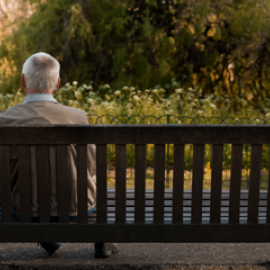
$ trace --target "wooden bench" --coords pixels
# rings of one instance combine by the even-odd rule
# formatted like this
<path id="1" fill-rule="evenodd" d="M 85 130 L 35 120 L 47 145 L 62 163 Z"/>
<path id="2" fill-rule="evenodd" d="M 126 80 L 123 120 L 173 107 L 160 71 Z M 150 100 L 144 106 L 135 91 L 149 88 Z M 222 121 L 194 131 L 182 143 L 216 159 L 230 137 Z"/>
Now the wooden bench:
<path id="1" fill-rule="evenodd" d="M 270 144 L 270 126 L 246 125 L 132 125 L 90 125 L 86 126 L 65 126 L 35 127 L 31 126 L 9 127 L 0 126 L 0 170 L 1 204 L 0 242 L 270 242 L 270 205 L 269 191 L 260 190 L 260 182 L 262 151 L 262 144 Z M 77 153 L 78 201 L 78 222 L 69 222 L 68 209 L 68 188 L 65 184 L 67 177 L 67 144 L 76 144 Z M 97 145 L 97 212 L 88 217 L 86 201 L 86 147 L 89 143 Z M 23 187 L 21 193 L 21 218 L 19 222 L 12 218 L 11 191 L 9 157 L 9 146 L 13 144 L 18 144 L 20 185 Z M 58 181 L 59 223 L 50 223 L 49 188 L 49 172 L 48 145 L 57 145 Z M 36 145 L 38 157 L 39 205 L 40 223 L 31 223 L 31 207 L 29 145 Z M 223 144 L 232 144 L 232 152 L 230 190 L 221 190 L 223 148 Z M 116 189 L 107 191 L 107 144 L 116 144 Z M 135 189 L 126 189 L 126 144 L 135 144 Z M 193 177 L 191 190 L 184 190 L 184 144 L 193 144 Z M 251 144 L 251 152 L 249 190 L 240 190 L 243 144 Z M 165 144 L 174 144 L 174 173 L 172 190 L 165 190 Z M 155 144 L 154 163 L 154 190 L 145 190 L 146 166 L 146 144 Z M 212 144 L 211 190 L 203 190 L 204 158 L 204 144 Z"/>

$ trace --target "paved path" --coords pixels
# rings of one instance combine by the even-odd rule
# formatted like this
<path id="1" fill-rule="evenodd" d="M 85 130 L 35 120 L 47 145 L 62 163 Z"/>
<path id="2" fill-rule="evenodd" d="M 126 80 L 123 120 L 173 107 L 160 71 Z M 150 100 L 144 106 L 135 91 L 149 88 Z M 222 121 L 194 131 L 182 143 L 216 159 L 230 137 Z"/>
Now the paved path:
<path id="1" fill-rule="evenodd" d="M 222 270 L 243 269 L 254 269 L 259 270 L 266 269 L 270 269 L 270 244 L 139 244 L 119 244 L 121 250 L 121 254 L 115 254 L 107 259 L 94 259 L 94 248 L 93 244 L 63 244 L 59 251 L 49 258 L 47 253 L 37 246 L 37 244 L 0 244 L 0 269 L 97 269 L 179 269 L 218 269 Z"/>

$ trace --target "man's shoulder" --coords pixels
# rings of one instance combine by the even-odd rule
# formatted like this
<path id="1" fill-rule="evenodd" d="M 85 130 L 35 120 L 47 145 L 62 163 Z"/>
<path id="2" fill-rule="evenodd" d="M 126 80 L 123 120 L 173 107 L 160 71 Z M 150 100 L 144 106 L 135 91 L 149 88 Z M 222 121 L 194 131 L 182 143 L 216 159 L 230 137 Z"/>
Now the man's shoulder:
<path id="1" fill-rule="evenodd" d="M 61 103 L 52 102 L 48 101 L 36 101 L 34 102 L 24 103 L 16 105 L 5 110 L 3 113 L 11 113 L 16 111 L 27 110 L 44 109 L 48 108 L 49 110 L 60 111 L 65 111 L 63 112 L 79 115 L 84 115 L 87 113 L 86 112 L 80 109 L 72 107 L 67 106 Z"/>
<path id="2" fill-rule="evenodd" d="M 51 102 L 50 106 L 53 106 L 58 109 L 64 111 L 74 114 L 81 115 L 86 115 L 86 112 L 78 108 L 70 107 L 61 103 L 55 103 Z"/>
<path id="3" fill-rule="evenodd" d="M 28 124 L 84 124 L 88 123 L 87 118 L 86 112 L 80 109 L 71 107 L 58 103 L 47 101 L 40 101 L 36 102 L 31 102 L 17 105 L 13 107 L 9 108 L 5 111 L 0 113 L 0 117 L 3 123 L 8 122 L 6 123 L 19 124 L 21 123 Z"/>

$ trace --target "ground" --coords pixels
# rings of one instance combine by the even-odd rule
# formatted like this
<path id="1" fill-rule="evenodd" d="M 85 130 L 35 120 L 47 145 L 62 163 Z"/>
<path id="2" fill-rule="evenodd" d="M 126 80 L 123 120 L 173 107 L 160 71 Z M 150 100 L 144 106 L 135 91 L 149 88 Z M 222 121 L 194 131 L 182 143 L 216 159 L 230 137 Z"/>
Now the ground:
<path id="1" fill-rule="evenodd" d="M 141 269 L 165 269 L 186 269 L 190 270 L 209 269 L 230 270 L 235 269 L 240 270 L 255 269 L 257 270 L 270 269 L 270 244 L 213 244 L 164 244 L 160 243 L 154 244 L 143 244 L 139 243 L 133 244 L 119 244 L 121 250 L 121 254 L 115 254 L 106 259 L 94 259 L 94 244 L 63 244 L 57 253 L 50 257 L 36 244 L 9 244 L 0 244 L 0 269 L 67 269 Z"/>

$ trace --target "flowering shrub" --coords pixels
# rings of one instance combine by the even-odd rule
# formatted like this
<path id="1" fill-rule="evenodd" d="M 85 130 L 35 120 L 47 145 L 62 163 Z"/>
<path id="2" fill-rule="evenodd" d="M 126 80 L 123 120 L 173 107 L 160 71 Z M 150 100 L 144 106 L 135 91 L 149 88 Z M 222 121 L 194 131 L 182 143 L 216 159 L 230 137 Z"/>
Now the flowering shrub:
<path id="1" fill-rule="evenodd" d="M 78 82 L 74 81 L 73 83 L 68 83 L 55 92 L 54 96 L 60 103 L 86 111 L 89 117 L 89 123 L 95 124 L 95 116 L 110 115 L 115 116 L 120 115 L 125 116 L 151 116 L 160 117 L 165 115 L 176 116 L 171 118 L 170 123 L 180 124 L 189 123 L 189 118 L 196 118 L 196 123 L 205 122 L 204 118 L 212 118 L 211 123 L 215 123 L 215 118 L 233 118 L 233 123 L 242 123 L 243 118 L 249 119 L 253 119 L 253 123 L 262 123 L 267 122 L 270 117 L 270 99 L 266 99 L 264 106 L 257 108 L 250 106 L 247 99 L 242 98 L 238 98 L 231 100 L 226 96 L 221 96 L 209 95 L 202 98 L 200 88 L 191 89 L 177 88 L 174 93 L 168 96 L 163 88 L 147 89 L 142 90 L 131 87 L 125 86 L 120 89 L 114 90 L 107 84 L 100 86 L 98 90 L 94 92 L 92 85 L 83 84 L 78 87 Z M 22 90 L 19 89 L 12 94 L 0 95 L 0 110 L 4 110 L 15 105 L 22 103 L 25 97 Z M 167 119 L 163 118 L 157 123 L 167 123 Z M 109 119 L 103 118 L 102 123 L 109 123 Z M 133 123 L 140 121 L 134 117 Z M 145 122 L 150 123 L 150 119 L 145 118 Z M 216 119 L 217 124 L 221 121 Z"/>
<path id="2" fill-rule="evenodd" d="M 100 86 L 98 90 L 94 92 L 92 85 L 85 84 L 78 86 L 77 82 L 73 82 L 72 84 L 68 83 L 55 92 L 55 97 L 58 101 L 70 106 L 82 109 L 88 113 L 89 119 L 89 123 L 95 123 L 95 116 L 110 115 L 114 116 L 118 115 L 127 116 L 152 116 L 159 117 L 165 115 L 176 116 L 171 118 L 171 123 L 189 123 L 188 117 L 197 118 L 196 123 L 205 122 L 203 118 L 213 118 L 212 123 L 219 122 L 218 117 L 224 118 L 233 117 L 233 122 L 242 123 L 240 119 L 244 117 L 248 119 L 255 119 L 255 123 L 263 123 L 270 115 L 270 100 L 266 100 L 265 106 L 258 108 L 254 108 L 248 105 L 248 99 L 238 98 L 234 100 L 230 100 L 228 96 L 221 96 L 209 95 L 202 98 L 200 88 L 194 89 L 190 88 L 186 89 L 180 88 L 175 89 L 174 93 L 168 96 L 163 88 L 147 89 L 142 90 L 131 87 L 125 86 L 121 89 L 114 90 L 107 84 Z M 163 118 L 157 123 L 167 123 L 167 119 Z M 133 117 L 133 123 L 138 123 L 139 118 Z M 109 123 L 109 119 L 103 118 L 102 123 Z M 184 116 L 187 118 L 180 120 L 177 118 Z M 150 119 L 145 118 L 145 122 L 149 123 Z"/>
<path id="3" fill-rule="evenodd" d="M 165 90 L 160 88 L 140 90 L 133 87 L 125 86 L 121 89 L 114 90 L 107 84 L 100 86 L 98 91 L 94 92 L 92 85 L 83 84 L 79 86 L 75 80 L 73 83 L 68 83 L 64 86 L 54 93 L 54 97 L 60 102 L 72 107 L 78 108 L 87 112 L 90 124 L 126 123 L 127 117 L 129 115 L 129 122 L 134 124 L 143 123 L 151 124 L 156 123 L 168 124 L 168 117 L 165 116 L 170 114 L 169 123 L 174 124 L 184 124 L 189 123 L 196 118 L 196 123 L 206 123 L 205 118 L 211 118 L 211 123 L 220 123 L 220 118 L 227 118 L 226 123 L 249 123 L 251 118 L 253 123 L 258 124 L 267 123 L 270 116 L 270 100 L 266 100 L 265 107 L 257 109 L 250 107 L 247 100 L 241 99 L 231 100 L 225 96 L 215 97 L 213 94 L 202 98 L 199 89 L 187 88 L 189 89 L 177 88 L 171 96 L 166 96 Z M 0 95 L 0 110 L 4 110 L 17 104 L 22 103 L 25 97 L 22 90 L 19 89 L 12 94 Z M 185 179 L 190 179 L 192 170 L 192 154 L 193 150 L 192 145 L 185 145 Z M 245 144 L 243 154 L 243 165 L 242 178 L 247 180 L 250 163 L 250 146 Z M 224 145 L 223 169 L 224 174 L 224 178 L 230 168 L 231 160 L 231 145 Z M 210 177 L 211 145 L 205 145 L 205 178 Z M 166 146 L 166 169 L 171 170 L 173 165 L 173 145 Z M 132 168 L 134 165 L 134 145 L 127 145 L 127 166 Z M 147 164 L 148 168 L 153 168 L 154 145 L 147 145 Z M 115 149 L 113 145 L 108 145 L 108 163 L 114 171 Z M 264 144 L 263 151 L 263 162 L 262 167 L 264 171 L 268 169 L 269 159 L 269 147 Z M 149 171 L 149 179 L 153 178 L 153 174 Z M 266 179 L 268 174 L 264 173 L 262 177 Z M 190 182 L 186 187 L 190 187 Z"/>

